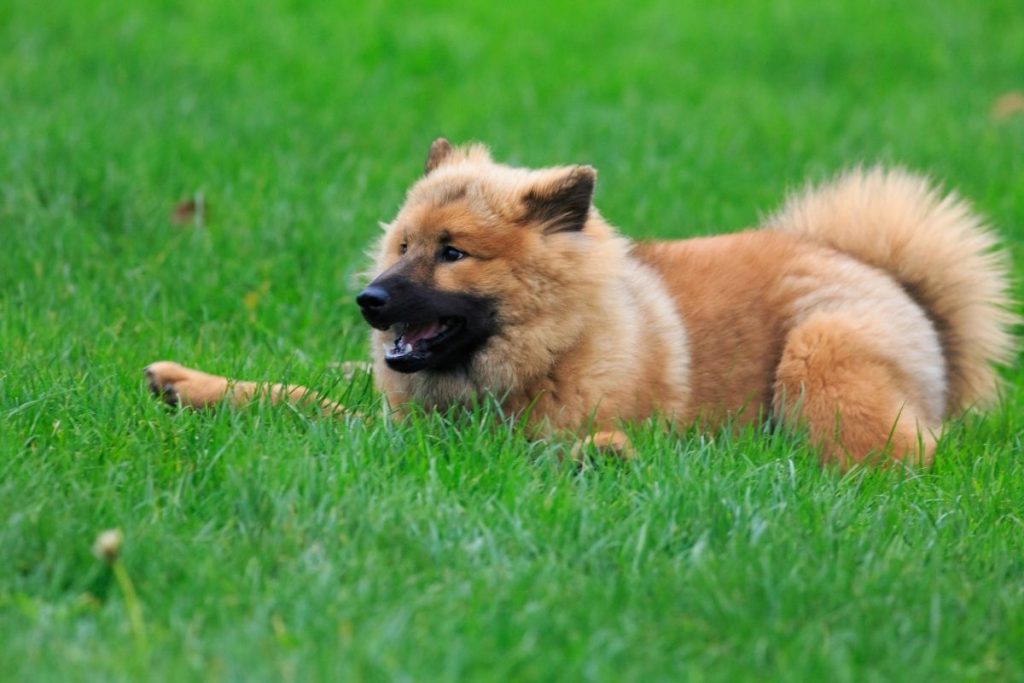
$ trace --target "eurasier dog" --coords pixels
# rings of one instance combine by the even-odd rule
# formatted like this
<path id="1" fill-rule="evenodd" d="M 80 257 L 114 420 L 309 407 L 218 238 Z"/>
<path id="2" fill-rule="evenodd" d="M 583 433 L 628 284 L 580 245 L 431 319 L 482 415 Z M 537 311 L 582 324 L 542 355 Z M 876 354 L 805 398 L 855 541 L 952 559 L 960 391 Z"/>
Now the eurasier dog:
<path id="1" fill-rule="evenodd" d="M 620 235 L 591 204 L 596 174 L 588 165 L 529 170 L 495 163 L 484 146 L 454 147 L 442 138 L 431 145 L 425 171 L 378 245 L 374 279 L 355 299 L 371 327 L 374 380 L 393 408 L 411 401 L 438 410 L 488 394 L 498 398 L 507 414 L 524 416 L 533 434 L 574 436 L 580 443 L 630 454 L 621 424 L 654 416 L 707 425 L 771 417 L 807 430 L 826 461 L 846 466 L 876 456 L 929 464 L 944 418 L 994 400 L 998 382 L 993 365 L 1010 360 L 1014 343 L 1009 329 L 1007 260 L 965 202 L 937 193 L 924 179 L 898 170 L 856 170 L 793 197 L 758 229 L 715 237 L 663 242 L 632 242 Z M 201 408 L 227 400 L 236 404 L 264 395 L 272 400 L 313 401 L 329 412 L 343 408 L 302 387 L 234 381 L 160 361 L 146 370 L 152 389 L 174 403 Z"/>

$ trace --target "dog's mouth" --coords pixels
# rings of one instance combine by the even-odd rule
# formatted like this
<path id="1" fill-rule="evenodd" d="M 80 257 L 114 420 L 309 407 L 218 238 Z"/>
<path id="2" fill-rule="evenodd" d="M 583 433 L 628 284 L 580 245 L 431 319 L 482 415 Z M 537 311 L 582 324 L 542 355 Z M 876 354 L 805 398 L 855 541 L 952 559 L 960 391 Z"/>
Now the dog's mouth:
<path id="1" fill-rule="evenodd" d="M 397 323 L 393 327 L 396 336 L 391 346 L 385 345 L 385 361 L 390 368 L 398 372 L 413 373 L 433 365 L 438 356 L 444 354 L 466 329 L 466 319 L 451 316 L 424 323 Z"/>
<path id="2" fill-rule="evenodd" d="M 389 370 L 404 373 L 427 371 L 434 373 L 450 373 L 468 370 L 474 357 L 497 331 L 498 325 L 496 308 L 492 299 L 468 293 L 444 291 L 413 282 L 403 277 L 379 277 L 357 298 L 366 321 L 381 333 L 375 337 L 383 346 L 383 360 Z"/>

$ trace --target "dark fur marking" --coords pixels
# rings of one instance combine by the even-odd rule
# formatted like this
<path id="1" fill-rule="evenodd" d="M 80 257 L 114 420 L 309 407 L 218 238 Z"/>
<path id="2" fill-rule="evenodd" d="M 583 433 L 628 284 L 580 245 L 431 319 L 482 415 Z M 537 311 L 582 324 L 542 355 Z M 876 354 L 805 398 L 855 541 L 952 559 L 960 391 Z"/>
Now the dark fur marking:
<path id="1" fill-rule="evenodd" d="M 946 366 L 947 386 L 949 382 L 949 378 L 960 365 L 960 346 L 956 338 L 955 331 L 948 321 L 936 315 L 923 294 L 924 289 L 919 283 L 915 283 L 896 280 L 897 283 L 923 313 L 936 332 L 945 361 Z"/>
<path id="2" fill-rule="evenodd" d="M 375 328 L 384 330 L 398 323 L 419 324 L 446 318 L 460 319 L 463 324 L 463 329 L 442 348 L 432 351 L 424 366 L 410 371 L 423 370 L 446 372 L 465 370 L 474 355 L 498 329 L 496 307 L 492 299 L 466 293 L 442 291 L 428 284 L 415 281 L 391 269 L 374 280 L 371 286 L 383 288 L 388 294 L 389 303 L 382 307 L 362 310 L 364 319 Z"/>
<path id="3" fill-rule="evenodd" d="M 448 140 L 444 138 L 438 138 L 431 144 L 425 164 L 424 169 L 424 174 L 427 175 L 441 165 L 445 160 L 455 149 Z"/>
<path id="4" fill-rule="evenodd" d="M 521 223 L 537 222 L 545 224 L 545 233 L 582 230 L 589 214 L 596 177 L 592 168 L 585 166 L 573 168 L 562 182 L 550 190 L 540 191 L 533 189 L 527 192 L 523 199 L 525 210 Z"/>
<path id="5" fill-rule="evenodd" d="M 446 188 L 445 192 L 438 197 L 436 201 L 437 206 L 442 206 L 453 203 L 465 198 L 468 192 L 466 185 L 453 188 Z"/>

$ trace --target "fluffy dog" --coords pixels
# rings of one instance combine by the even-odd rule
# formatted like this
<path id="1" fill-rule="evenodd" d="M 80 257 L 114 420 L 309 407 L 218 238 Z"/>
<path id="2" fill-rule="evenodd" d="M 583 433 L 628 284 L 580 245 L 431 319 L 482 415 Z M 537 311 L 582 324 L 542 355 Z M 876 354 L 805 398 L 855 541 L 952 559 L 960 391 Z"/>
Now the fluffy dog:
<path id="1" fill-rule="evenodd" d="M 630 242 L 609 225 L 591 203 L 597 174 L 589 165 L 527 170 L 495 163 L 483 145 L 455 147 L 442 138 L 432 144 L 424 172 L 378 244 L 374 279 L 355 299 L 372 331 L 375 382 L 393 408 L 413 402 L 441 410 L 487 394 L 499 398 L 507 414 L 524 416 L 535 435 L 571 435 L 596 446 L 630 453 L 620 424 L 653 416 L 713 427 L 726 419 L 740 423 L 770 417 L 807 429 L 825 461 L 845 466 L 877 456 L 929 464 L 944 418 L 990 403 L 997 394 L 996 364 L 1008 362 L 1013 353 L 1007 260 L 977 216 L 959 198 L 939 194 L 925 179 L 900 170 L 853 170 L 825 185 L 794 195 L 758 229 L 713 237 L 661 242 Z M 162 361 L 146 368 L 151 387 L 172 402 L 201 408 L 227 399 L 238 404 L 264 394 L 274 400 L 318 401 L 326 411 L 342 409 L 304 388 L 231 381 Z"/>

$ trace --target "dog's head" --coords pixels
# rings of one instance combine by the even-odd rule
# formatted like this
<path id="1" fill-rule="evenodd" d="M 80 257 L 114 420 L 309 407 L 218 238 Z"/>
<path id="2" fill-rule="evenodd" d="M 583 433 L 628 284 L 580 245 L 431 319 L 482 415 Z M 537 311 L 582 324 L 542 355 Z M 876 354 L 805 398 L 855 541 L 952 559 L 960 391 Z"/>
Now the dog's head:
<path id="1" fill-rule="evenodd" d="M 589 165 L 530 170 L 496 164 L 482 145 L 455 147 L 441 138 L 430 147 L 424 176 L 413 186 L 396 218 L 385 228 L 376 259 L 376 278 L 356 297 L 364 317 L 375 329 L 377 368 L 404 373 L 463 375 L 476 385 L 498 390 L 509 389 L 514 378 L 542 372 L 551 355 L 564 351 L 578 334 L 580 311 L 587 306 L 588 286 L 602 266 L 592 261 L 602 252 L 600 245 L 620 242 L 591 206 L 596 173 Z"/>

